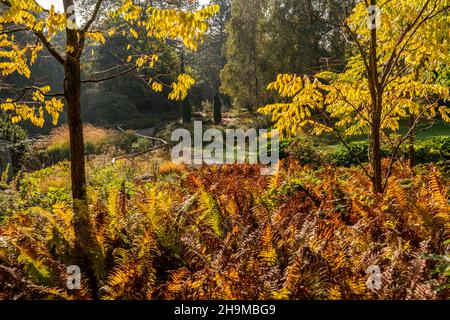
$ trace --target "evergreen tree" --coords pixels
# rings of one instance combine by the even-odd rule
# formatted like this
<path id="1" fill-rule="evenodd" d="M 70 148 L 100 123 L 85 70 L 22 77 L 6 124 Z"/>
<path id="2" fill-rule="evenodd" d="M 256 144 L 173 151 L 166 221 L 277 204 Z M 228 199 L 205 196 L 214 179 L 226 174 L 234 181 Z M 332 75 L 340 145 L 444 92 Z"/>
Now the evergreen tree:
<path id="1" fill-rule="evenodd" d="M 217 125 L 221 124 L 222 120 L 222 105 L 220 97 L 218 92 L 217 91 L 214 97 L 213 111 L 214 117 L 214 123 Z"/>
<path id="2" fill-rule="evenodd" d="M 265 90 L 265 82 L 262 78 L 262 67 L 264 42 L 262 28 L 262 23 L 266 6 L 267 0 L 249 0 L 247 1 L 231 0 L 231 18 L 227 28 L 227 32 L 229 37 L 226 44 L 226 56 L 228 61 L 221 73 L 222 84 L 221 89 L 223 93 L 233 97 L 233 103 L 235 108 L 246 108 L 251 111 L 255 111 L 262 101 L 262 95 Z"/>
<path id="3" fill-rule="evenodd" d="M 230 0 L 212 0 L 210 4 L 216 4 L 220 6 L 220 12 L 210 19 L 210 27 L 204 43 L 200 46 L 198 51 L 187 56 L 189 64 L 193 69 L 198 80 L 197 88 L 199 88 L 203 97 L 209 100 L 213 98 L 213 94 L 219 90 L 220 86 L 220 72 L 224 67 L 227 61 L 225 53 L 225 46 L 228 36 L 226 30 L 226 26 L 231 16 L 231 5 Z"/>
<path id="4" fill-rule="evenodd" d="M 221 74 L 222 84 L 221 91 L 233 97 L 233 103 L 236 108 L 247 108 L 252 111 L 263 104 L 270 102 L 273 98 L 265 89 L 269 83 L 273 81 L 274 74 L 298 71 L 304 74 L 313 74 L 322 70 L 340 70 L 345 64 L 345 40 L 342 35 L 341 29 L 337 27 L 340 18 L 348 16 L 353 4 L 354 0 L 336 1 L 304 0 L 258 0 L 244 1 L 233 0 L 232 5 L 232 16 L 227 28 L 229 36 L 226 47 L 227 63 Z M 337 11 L 338 15 L 332 14 Z"/>

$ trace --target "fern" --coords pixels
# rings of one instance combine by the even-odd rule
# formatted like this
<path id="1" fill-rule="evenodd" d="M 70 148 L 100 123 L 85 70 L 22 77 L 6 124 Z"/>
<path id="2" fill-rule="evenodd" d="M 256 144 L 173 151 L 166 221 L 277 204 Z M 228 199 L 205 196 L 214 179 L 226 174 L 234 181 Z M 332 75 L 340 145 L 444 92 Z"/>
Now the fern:
<path id="1" fill-rule="evenodd" d="M 261 236 L 261 244 L 262 250 L 259 255 L 268 266 L 274 266 L 276 265 L 278 261 L 277 254 L 275 247 L 273 245 L 272 228 L 269 223 L 266 223 L 265 227 L 263 229 Z"/>
<path id="2" fill-rule="evenodd" d="M 52 280 L 52 272 L 46 266 L 45 260 L 41 258 L 36 259 L 31 256 L 25 249 L 16 244 L 15 243 L 15 247 L 19 253 L 17 257 L 17 262 L 24 266 L 24 270 L 30 275 L 32 279 L 38 283 L 43 284 L 50 284 Z"/>
<path id="3" fill-rule="evenodd" d="M 175 171 L 146 183 L 127 181 L 125 190 L 120 172 L 126 171 L 129 176 L 135 175 L 139 169 L 132 163 L 115 167 L 93 168 L 89 217 L 92 222 L 92 234 L 101 245 L 92 249 L 94 254 L 106 258 L 99 261 L 98 272 L 103 286 L 100 291 L 101 299 L 413 299 L 444 299 L 448 293 L 448 276 L 443 269 L 446 265 L 436 260 L 426 263 L 426 257 L 446 257 L 449 237 L 448 192 L 442 179 L 432 168 L 411 178 L 409 171 L 396 166 L 384 197 L 376 197 L 369 192 L 370 181 L 358 168 L 327 168 L 317 171 L 298 165 L 291 161 L 287 167 L 281 166 L 275 177 L 260 176 L 260 166 L 238 165 L 195 169 L 188 173 Z M 70 262 L 75 237 L 70 204 L 38 202 L 12 215 L 0 225 L 0 264 L 16 275 L 7 281 L 25 297 L 50 297 L 66 299 L 84 299 L 92 297 L 84 277 L 81 291 L 70 292 L 65 289 L 66 265 Z M 375 292 L 367 289 L 367 267 L 377 264 L 382 271 L 382 288 Z M 40 193 L 40 178 L 36 177 L 25 194 Z M 46 169 L 44 176 L 52 170 Z"/>
<path id="4" fill-rule="evenodd" d="M 205 192 L 201 192 L 199 197 L 200 205 L 200 209 L 203 213 L 200 215 L 199 220 L 203 220 L 214 232 L 219 238 L 222 234 L 220 218 L 221 219 L 220 209 L 217 203 L 214 199 L 209 193 Z"/>

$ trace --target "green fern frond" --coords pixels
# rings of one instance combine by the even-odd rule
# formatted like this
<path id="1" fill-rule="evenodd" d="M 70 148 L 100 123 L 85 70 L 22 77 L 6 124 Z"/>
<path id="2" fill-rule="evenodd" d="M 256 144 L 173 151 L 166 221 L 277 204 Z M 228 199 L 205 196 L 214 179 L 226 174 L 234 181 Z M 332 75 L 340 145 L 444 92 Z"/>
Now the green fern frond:
<path id="1" fill-rule="evenodd" d="M 220 208 L 218 204 L 214 198 L 207 192 L 204 191 L 200 193 L 199 202 L 200 202 L 199 206 L 202 213 L 199 220 L 202 220 L 213 230 L 216 235 L 220 237 L 222 235 L 221 222 L 221 217 Z"/>

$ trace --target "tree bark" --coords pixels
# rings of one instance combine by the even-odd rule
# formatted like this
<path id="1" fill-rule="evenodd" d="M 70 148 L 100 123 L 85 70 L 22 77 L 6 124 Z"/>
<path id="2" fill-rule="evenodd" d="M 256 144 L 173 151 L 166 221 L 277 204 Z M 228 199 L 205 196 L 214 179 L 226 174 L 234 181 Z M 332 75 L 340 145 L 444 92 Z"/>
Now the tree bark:
<path id="1" fill-rule="evenodd" d="M 371 141 L 370 145 L 371 149 L 370 156 L 371 154 L 371 159 L 370 159 L 373 172 L 373 178 L 372 185 L 374 193 L 379 194 L 383 192 L 382 179 L 382 168 L 381 145 L 381 112 L 382 105 L 381 98 L 380 96 L 377 100 L 375 109 L 372 116 Z"/>
<path id="2" fill-rule="evenodd" d="M 85 155 L 83 129 L 81 114 L 81 58 L 83 47 L 80 41 L 80 33 L 77 29 L 66 27 L 66 58 L 64 66 L 65 75 L 64 84 L 64 92 L 67 103 L 67 109 L 70 140 L 71 164 L 71 173 L 73 208 L 74 212 L 73 225 L 75 233 L 75 240 L 73 256 L 74 262 L 88 278 L 91 290 L 94 298 L 98 298 L 98 283 L 96 269 L 96 257 L 99 253 L 99 247 L 92 234 L 92 229 L 88 209 L 86 185 Z M 73 10 L 68 10 L 73 4 L 73 0 L 64 0 L 64 6 L 67 16 L 74 14 Z"/>
<path id="3" fill-rule="evenodd" d="M 409 138 L 409 166 L 411 170 L 413 170 L 415 165 L 415 151 L 414 147 L 415 141 L 415 117 L 413 113 L 410 113 L 409 118 L 409 127 L 410 131 Z"/>
<path id="4" fill-rule="evenodd" d="M 380 83 L 378 69 L 377 44 L 377 30 L 375 24 L 371 30 L 369 60 L 369 68 L 368 72 L 369 76 L 369 85 L 372 101 L 372 113 L 371 117 L 372 123 L 371 130 L 370 153 L 371 157 L 370 161 L 373 173 L 372 182 L 372 186 L 374 193 L 379 194 L 383 193 L 382 174 L 381 141 L 381 119 L 383 104 L 383 91 L 382 86 Z M 371 0 L 370 3 L 373 7 L 377 5 L 377 0 Z"/>
<path id="5" fill-rule="evenodd" d="M 81 93 L 81 87 L 80 78 L 81 70 L 80 61 L 77 57 L 68 57 L 67 61 L 64 67 L 65 73 L 65 94 L 67 102 L 68 122 L 70 137 L 71 165 L 72 191 L 73 199 L 83 200 L 87 200 L 86 185 L 85 158 L 83 127 L 81 117 L 81 105 L 80 101 Z M 74 42 L 69 40 L 68 43 L 74 44 Z M 70 38 L 69 33 L 67 38 Z"/>

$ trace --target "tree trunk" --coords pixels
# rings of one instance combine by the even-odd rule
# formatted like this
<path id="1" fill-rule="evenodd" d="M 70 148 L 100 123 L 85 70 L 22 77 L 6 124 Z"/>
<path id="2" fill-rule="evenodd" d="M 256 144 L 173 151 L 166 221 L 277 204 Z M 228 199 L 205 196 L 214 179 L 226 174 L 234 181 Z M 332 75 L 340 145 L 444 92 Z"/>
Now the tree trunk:
<path id="1" fill-rule="evenodd" d="M 370 152 L 371 158 L 370 160 L 373 172 L 373 176 L 372 181 L 374 194 L 375 193 L 379 194 L 383 192 L 382 179 L 382 169 L 381 146 L 381 112 L 378 112 L 382 106 L 381 101 L 378 101 L 375 110 L 372 117 L 371 139 L 370 148 Z"/>
<path id="2" fill-rule="evenodd" d="M 409 166 L 411 170 L 413 170 L 415 165 L 415 151 L 414 147 L 415 141 L 415 117 L 413 113 L 410 113 L 409 118 L 409 131 L 410 129 L 409 138 Z"/>
<path id="3" fill-rule="evenodd" d="M 222 122 L 222 105 L 219 94 L 217 91 L 214 97 L 213 110 L 213 116 L 215 125 L 220 125 Z"/>
<path id="4" fill-rule="evenodd" d="M 252 106 L 250 111 L 253 113 L 254 111 L 258 109 L 259 103 L 259 95 L 260 97 L 259 90 L 258 70 L 258 64 L 257 66 L 258 61 L 257 54 L 257 45 L 256 41 L 254 46 L 253 53 L 253 60 L 254 76 L 255 96 L 255 105 Z M 258 31 L 255 31 L 255 35 L 256 33 Z"/>
<path id="5" fill-rule="evenodd" d="M 181 116 L 182 123 L 186 124 L 191 123 L 192 113 L 192 107 L 188 97 L 187 97 L 182 101 L 180 102 Z M 180 73 L 183 74 L 186 72 L 185 61 L 185 56 L 184 49 L 181 49 L 180 56 Z"/>
<path id="6" fill-rule="evenodd" d="M 80 74 L 80 63 L 79 59 L 74 59 L 74 61 L 67 61 L 65 67 L 65 92 L 68 108 L 68 122 L 70 137 L 71 165 L 72 192 L 73 199 L 83 200 L 84 202 L 87 198 L 86 187 L 85 158 L 84 141 L 82 121 L 81 118 L 81 106 L 80 99 L 81 95 Z"/>
<path id="7" fill-rule="evenodd" d="M 368 75 L 369 77 L 369 85 L 372 101 L 372 113 L 371 117 L 372 123 L 371 130 L 370 153 L 371 157 L 370 161 L 373 173 L 372 182 L 372 186 L 374 193 L 379 194 L 383 193 L 382 172 L 381 143 L 381 119 L 383 104 L 383 92 L 381 84 L 379 82 L 377 47 L 377 30 L 375 24 L 371 30 L 370 42 L 369 65 Z M 377 5 L 377 0 L 371 0 L 370 3 L 373 7 Z"/>
<path id="8" fill-rule="evenodd" d="M 64 85 L 64 92 L 67 103 L 68 122 L 70 138 L 71 166 L 71 174 L 73 207 L 74 213 L 73 224 L 75 235 L 75 240 L 73 256 L 74 262 L 88 278 L 91 290 L 94 298 L 98 298 L 98 282 L 96 272 L 96 255 L 100 252 L 98 244 L 92 235 L 92 229 L 88 209 L 86 185 L 85 156 L 83 129 L 81 117 L 81 56 L 83 48 L 81 44 L 78 30 L 67 27 L 66 32 L 66 46 L 71 49 L 66 51 L 66 61 L 64 67 L 65 74 Z M 73 0 L 64 0 L 64 8 L 68 16 L 74 11 L 67 9 L 73 6 Z"/>
<path id="9" fill-rule="evenodd" d="M 191 120 L 192 112 L 192 108 L 191 103 L 188 97 L 186 97 L 181 103 L 181 109 L 182 119 L 182 123 L 186 124 L 191 123 L 192 119 Z"/>

